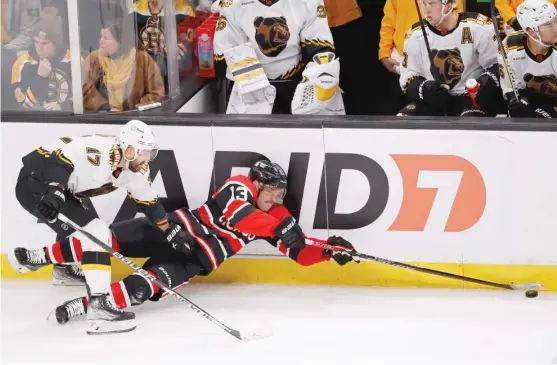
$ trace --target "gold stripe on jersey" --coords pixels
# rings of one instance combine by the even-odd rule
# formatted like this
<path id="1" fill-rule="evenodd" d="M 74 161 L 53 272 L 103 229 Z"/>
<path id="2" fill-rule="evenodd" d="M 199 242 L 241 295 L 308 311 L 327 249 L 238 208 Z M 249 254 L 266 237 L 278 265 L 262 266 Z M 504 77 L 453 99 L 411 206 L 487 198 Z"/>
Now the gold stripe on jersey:
<path id="1" fill-rule="evenodd" d="M 221 61 L 225 59 L 224 55 L 215 54 L 214 56 L 214 60 L 218 62 L 219 61 Z"/>
<path id="2" fill-rule="evenodd" d="M 303 48 L 311 46 L 326 47 L 330 47 L 333 51 L 335 48 L 333 44 L 327 41 L 315 40 L 306 40 L 301 43 L 301 47 Z"/>
<path id="3" fill-rule="evenodd" d="M 45 150 L 40 147 L 35 150 L 41 155 L 46 158 L 49 158 L 50 157 L 50 153 L 49 152 Z"/>
<path id="4" fill-rule="evenodd" d="M 61 149 L 60 151 L 59 149 L 55 151 L 55 155 L 62 161 L 66 163 L 71 166 L 72 169 L 76 168 L 74 166 L 74 165 L 71 160 L 70 160 L 62 154 Z"/>
<path id="5" fill-rule="evenodd" d="M 259 61 L 257 57 L 252 57 L 244 59 L 243 59 L 229 65 L 228 66 L 231 71 L 235 70 L 242 67 L 247 67 L 247 66 L 259 63 Z"/>
<path id="6" fill-rule="evenodd" d="M 235 77 L 235 82 L 241 82 L 253 79 L 257 77 L 265 76 L 265 73 L 263 69 L 262 68 L 258 70 L 253 72 L 248 72 L 250 73 L 241 76 Z"/>
<path id="7" fill-rule="evenodd" d="M 279 79 L 283 80 L 287 80 L 291 78 L 298 73 L 303 69 L 305 65 L 304 62 L 300 61 L 300 62 L 285 74 L 279 77 Z"/>
<path id="8" fill-rule="evenodd" d="M 134 200 L 137 204 L 148 205 L 154 205 L 156 204 L 158 200 L 156 199 L 149 201 L 145 201 L 134 198 L 131 193 L 128 192 L 128 196 L 129 198 Z"/>

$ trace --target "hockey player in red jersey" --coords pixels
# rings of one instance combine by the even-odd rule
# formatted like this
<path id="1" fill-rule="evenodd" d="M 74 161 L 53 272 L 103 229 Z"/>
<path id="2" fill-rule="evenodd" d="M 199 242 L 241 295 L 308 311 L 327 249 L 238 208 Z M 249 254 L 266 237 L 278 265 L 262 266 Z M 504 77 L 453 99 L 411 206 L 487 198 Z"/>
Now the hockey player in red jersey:
<path id="1" fill-rule="evenodd" d="M 123 255 L 129 257 L 150 257 L 142 267 L 171 287 L 176 289 L 188 283 L 191 278 L 198 275 L 206 276 L 215 270 L 227 259 L 235 255 L 248 243 L 257 239 L 264 239 L 285 255 L 302 265 L 307 266 L 332 259 L 342 266 L 354 259 L 346 252 L 330 252 L 304 243 L 306 239 L 300 227 L 284 205 L 279 203 L 285 195 L 287 179 L 284 171 L 278 164 L 267 161 L 258 161 L 251 169 L 248 176 L 233 176 L 199 208 L 194 210 L 180 209 L 168 214 L 168 219 L 176 224 L 171 232 L 161 232 L 144 219 L 140 218 L 118 223 L 112 225 L 113 234 L 112 247 Z M 135 272 L 121 281 L 111 284 L 111 295 L 119 309 L 141 304 L 148 299 L 156 301 L 165 296 L 165 291 Z M 87 297 L 81 297 L 65 302 L 54 310 L 58 323 L 65 323 L 72 318 L 87 313 Z M 70 247 L 58 247 L 46 248 L 54 252 L 81 252 L 79 239 L 72 239 Z M 326 243 L 354 250 L 352 244 L 341 237 L 331 236 Z M 80 260 L 79 255 L 67 255 L 68 260 Z"/>

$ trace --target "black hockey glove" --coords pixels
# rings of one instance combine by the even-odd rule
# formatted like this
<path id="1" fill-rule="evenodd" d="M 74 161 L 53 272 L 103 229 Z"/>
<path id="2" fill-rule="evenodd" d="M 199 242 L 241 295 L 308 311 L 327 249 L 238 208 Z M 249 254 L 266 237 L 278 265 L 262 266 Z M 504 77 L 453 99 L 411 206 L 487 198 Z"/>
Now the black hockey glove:
<path id="1" fill-rule="evenodd" d="M 165 231 L 166 240 L 172 247 L 176 251 L 185 254 L 190 254 L 196 243 L 195 238 L 188 232 L 184 230 L 181 226 L 177 224 L 171 223 L 171 227 Z"/>
<path id="2" fill-rule="evenodd" d="M 534 112 L 527 98 L 520 97 L 520 100 L 515 98 L 511 99 L 508 105 L 509 116 L 513 118 L 522 118 L 535 117 Z"/>
<path id="3" fill-rule="evenodd" d="M 303 235 L 303 231 L 292 216 L 286 216 L 277 226 L 273 232 L 282 242 L 284 246 L 290 249 L 302 249 L 305 245 L 305 239 Z"/>
<path id="4" fill-rule="evenodd" d="M 407 93 L 410 100 L 421 100 L 425 103 L 444 110 L 450 99 L 450 94 L 447 88 L 438 82 L 431 80 L 426 80 L 420 77 L 412 81 L 407 88 Z"/>
<path id="5" fill-rule="evenodd" d="M 547 119 L 557 118 L 557 107 L 556 107 L 549 105 L 541 105 L 536 107 L 532 109 L 534 109 L 534 116 L 537 118 L 549 118 Z"/>
<path id="6" fill-rule="evenodd" d="M 489 110 L 491 105 L 497 100 L 494 96 L 497 95 L 502 95 L 502 93 L 497 75 L 490 71 L 486 71 L 476 79 L 480 86 L 476 96 L 475 100 L 479 107 L 484 111 Z"/>
<path id="7" fill-rule="evenodd" d="M 325 254 L 331 256 L 341 267 L 351 261 L 356 261 L 354 262 L 359 263 L 359 259 L 354 257 L 349 253 L 347 251 L 353 251 L 354 249 L 353 245 L 342 237 L 332 236 L 328 239 L 327 244 L 332 246 L 336 246 L 347 249 L 346 251 L 325 251 Z"/>
<path id="8" fill-rule="evenodd" d="M 59 212 L 62 206 L 65 202 L 65 198 L 64 189 L 60 184 L 56 183 L 50 183 L 46 188 L 37 207 L 38 212 L 48 223 L 52 223 L 56 222 Z"/>

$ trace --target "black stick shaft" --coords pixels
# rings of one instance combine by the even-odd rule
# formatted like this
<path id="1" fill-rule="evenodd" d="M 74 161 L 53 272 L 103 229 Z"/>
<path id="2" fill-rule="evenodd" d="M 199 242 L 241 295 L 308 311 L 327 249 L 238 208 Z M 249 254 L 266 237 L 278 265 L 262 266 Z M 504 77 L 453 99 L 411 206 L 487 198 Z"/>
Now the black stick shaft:
<path id="1" fill-rule="evenodd" d="M 433 61 L 432 54 L 428 38 L 426 33 L 424 21 L 421 12 L 419 8 L 418 0 L 414 0 L 416 8 L 416 9 L 420 23 L 421 29 L 423 34 L 424 40 L 428 54 L 428 58 L 429 58 L 431 63 L 433 64 Z"/>
<path id="2" fill-rule="evenodd" d="M 358 251 L 348 251 L 353 256 L 381 263 L 392 266 L 408 269 L 425 273 L 474 283 L 503 289 L 514 290 L 512 286 L 508 284 L 502 284 L 479 279 L 469 277 L 431 269 L 416 266 L 395 261 L 385 259 L 357 252 Z M 319 247 L 326 250 L 337 251 L 345 251 L 347 250 L 341 247 L 333 246 L 310 240 L 305 241 L 310 245 Z"/>
<path id="3" fill-rule="evenodd" d="M 104 243 L 96 237 L 83 229 L 68 218 L 62 214 L 58 214 L 58 219 L 60 219 L 74 229 L 84 235 L 96 244 L 128 266 L 137 272 L 146 279 L 156 284 L 181 302 L 189 306 L 193 310 L 238 339 L 242 340 L 243 339 L 239 331 L 233 329 L 225 325 L 203 309 L 169 287 L 157 278 L 146 271 Z"/>
<path id="4" fill-rule="evenodd" d="M 491 0 L 491 5 L 490 3 L 491 11 L 491 19 L 494 27 L 496 39 L 497 39 L 499 50 L 501 53 L 503 60 L 504 66 L 506 70 L 515 96 L 518 102 L 520 100 L 518 91 L 516 87 L 515 79 L 508 61 L 508 59 L 500 36 L 497 19 L 495 13 L 495 0 Z"/>

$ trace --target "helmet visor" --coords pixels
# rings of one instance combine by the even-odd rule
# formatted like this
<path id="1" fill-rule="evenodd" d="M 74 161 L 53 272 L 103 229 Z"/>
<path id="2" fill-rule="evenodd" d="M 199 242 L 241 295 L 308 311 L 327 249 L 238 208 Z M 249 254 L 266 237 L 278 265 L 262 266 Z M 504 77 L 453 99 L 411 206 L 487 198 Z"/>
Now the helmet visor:
<path id="1" fill-rule="evenodd" d="M 157 145 L 156 145 L 151 149 L 141 149 L 137 151 L 137 156 L 146 161 L 149 162 L 153 161 L 156 157 L 158 155 L 159 149 Z"/>

